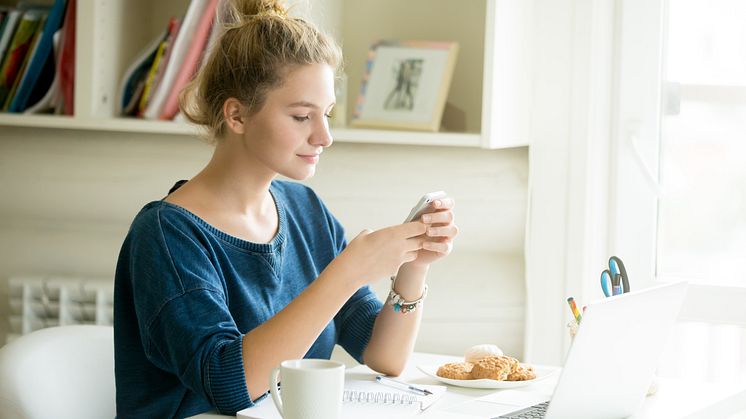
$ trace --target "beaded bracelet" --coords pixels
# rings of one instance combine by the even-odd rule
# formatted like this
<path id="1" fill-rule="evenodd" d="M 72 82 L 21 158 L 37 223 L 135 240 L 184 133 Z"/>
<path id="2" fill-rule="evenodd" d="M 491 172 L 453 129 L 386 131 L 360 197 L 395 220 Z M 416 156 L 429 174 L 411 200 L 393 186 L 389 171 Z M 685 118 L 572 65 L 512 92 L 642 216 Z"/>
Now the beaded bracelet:
<path id="1" fill-rule="evenodd" d="M 423 292 L 421 296 L 417 299 L 412 301 L 407 301 L 393 289 L 396 281 L 396 276 L 392 276 L 391 279 L 392 283 L 391 286 L 391 290 L 387 299 L 387 304 L 392 305 L 395 312 L 400 312 L 404 314 L 415 311 L 421 305 L 427 294 L 428 288 L 427 284 L 424 285 Z"/>

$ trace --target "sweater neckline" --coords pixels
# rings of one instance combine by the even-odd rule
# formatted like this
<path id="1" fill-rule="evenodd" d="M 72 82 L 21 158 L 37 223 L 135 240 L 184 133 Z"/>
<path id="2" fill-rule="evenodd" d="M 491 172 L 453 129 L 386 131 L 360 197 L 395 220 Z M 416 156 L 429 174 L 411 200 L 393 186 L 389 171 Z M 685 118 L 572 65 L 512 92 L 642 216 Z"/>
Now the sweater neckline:
<path id="1" fill-rule="evenodd" d="M 269 191 L 274 201 L 278 217 L 278 231 L 269 243 L 258 243 L 245 240 L 232 235 L 221 230 L 187 209 L 179 205 L 166 201 L 165 198 L 158 202 L 164 206 L 175 209 L 187 215 L 203 228 L 210 233 L 219 239 L 236 247 L 259 253 L 273 253 L 279 251 L 284 243 L 287 229 L 286 222 L 285 205 L 274 191 L 271 186 Z"/>

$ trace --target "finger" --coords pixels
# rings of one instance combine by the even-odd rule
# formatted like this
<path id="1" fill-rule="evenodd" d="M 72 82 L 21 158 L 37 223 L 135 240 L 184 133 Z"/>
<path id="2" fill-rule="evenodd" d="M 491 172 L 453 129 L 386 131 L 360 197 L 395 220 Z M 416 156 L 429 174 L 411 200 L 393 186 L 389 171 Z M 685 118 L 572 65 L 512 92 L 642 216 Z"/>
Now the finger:
<path id="1" fill-rule="evenodd" d="M 448 198 L 443 198 L 433 201 L 433 207 L 439 210 L 444 209 L 450 209 L 454 207 L 455 203 L 455 201 L 451 198 L 446 197 Z"/>
<path id="2" fill-rule="evenodd" d="M 455 237 L 458 233 L 458 227 L 452 224 L 447 226 L 437 227 L 432 226 L 428 228 L 426 234 L 430 237 L 444 237 L 451 238 Z"/>
<path id="3" fill-rule="evenodd" d="M 452 250 L 453 244 L 449 241 L 442 242 L 428 241 L 423 244 L 423 249 L 434 252 L 442 254 L 449 254 Z"/>
<path id="4" fill-rule="evenodd" d="M 402 234 L 403 234 L 405 238 L 409 238 L 414 237 L 425 234 L 427 227 L 424 223 L 417 221 L 406 223 L 394 227 Z"/>
<path id="5" fill-rule="evenodd" d="M 440 212 L 429 213 L 422 216 L 422 222 L 429 224 L 445 224 L 452 223 L 455 217 L 453 212 L 449 210 L 439 211 Z"/>
<path id="6" fill-rule="evenodd" d="M 411 252 L 406 252 L 404 255 L 403 261 L 404 263 L 409 262 L 416 260 L 418 253 L 417 251 L 409 251 Z"/>
<path id="7" fill-rule="evenodd" d="M 369 229 L 363 229 L 355 238 L 365 236 L 373 232 Z"/>
<path id="8" fill-rule="evenodd" d="M 405 249 L 405 251 L 417 251 L 423 248 L 424 244 L 426 240 L 419 236 L 418 236 L 414 238 L 410 238 L 406 240 Z"/>

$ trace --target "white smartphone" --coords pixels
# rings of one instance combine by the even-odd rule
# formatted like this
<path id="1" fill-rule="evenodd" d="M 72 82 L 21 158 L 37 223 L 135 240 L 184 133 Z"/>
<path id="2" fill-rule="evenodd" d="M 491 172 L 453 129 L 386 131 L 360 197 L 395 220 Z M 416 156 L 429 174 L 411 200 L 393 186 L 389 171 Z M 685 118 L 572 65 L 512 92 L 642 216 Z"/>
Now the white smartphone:
<path id="1" fill-rule="evenodd" d="M 405 219 L 404 223 L 410 222 L 419 219 L 424 213 L 433 212 L 428 210 L 433 208 L 431 208 L 431 203 L 436 200 L 444 198 L 448 195 L 443 191 L 437 191 L 424 194 L 416 205 L 412 209 L 409 214 L 409 216 Z"/>

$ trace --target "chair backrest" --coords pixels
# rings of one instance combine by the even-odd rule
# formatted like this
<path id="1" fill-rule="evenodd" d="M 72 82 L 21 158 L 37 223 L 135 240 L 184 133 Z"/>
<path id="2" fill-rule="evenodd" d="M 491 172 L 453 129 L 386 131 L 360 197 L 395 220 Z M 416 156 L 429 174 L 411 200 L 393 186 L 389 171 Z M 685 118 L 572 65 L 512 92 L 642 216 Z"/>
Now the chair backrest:
<path id="1" fill-rule="evenodd" d="M 112 326 L 73 325 L 42 329 L 20 337 L 0 349 L 0 418 L 29 419 L 53 418 L 98 419 L 115 417 L 115 392 L 113 330 Z"/>

